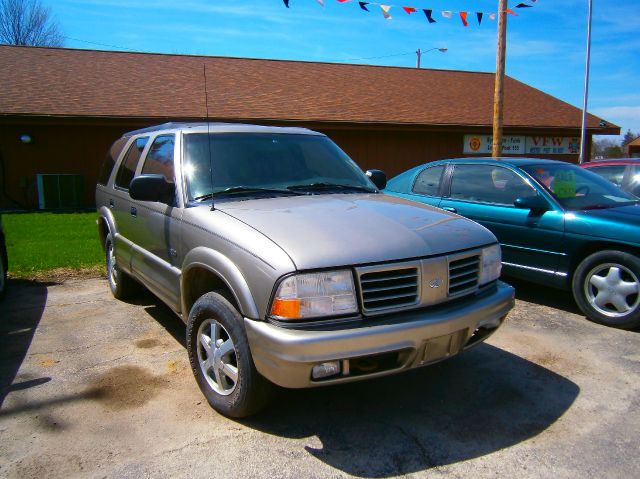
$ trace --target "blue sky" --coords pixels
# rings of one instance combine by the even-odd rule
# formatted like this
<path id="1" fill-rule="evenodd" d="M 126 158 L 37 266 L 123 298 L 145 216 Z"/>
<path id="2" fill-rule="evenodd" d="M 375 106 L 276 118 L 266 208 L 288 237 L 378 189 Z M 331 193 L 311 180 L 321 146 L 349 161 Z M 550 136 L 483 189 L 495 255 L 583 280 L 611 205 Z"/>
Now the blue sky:
<path id="1" fill-rule="evenodd" d="M 317 61 L 359 63 L 394 66 L 416 67 L 415 50 L 446 46 L 446 53 L 433 50 L 422 55 L 422 67 L 494 72 L 497 22 L 485 17 L 479 27 L 474 13 L 469 13 L 469 27 L 464 28 L 457 13 L 450 19 L 443 18 L 440 11 L 496 12 L 499 0 L 383 0 L 379 3 L 391 5 L 391 20 L 385 20 L 379 6 L 369 5 L 370 13 L 360 10 L 357 1 L 339 3 L 335 0 L 324 0 L 324 8 L 315 0 L 291 0 L 288 10 L 280 0 L 43 0 L 52 10 L 67 38 L 65 47 L 77 48 Z M 520 15 L 508 19 L 507 74 L 517 79 L 581 108 L 584 84 L 588 0 L 509 0 L 508 5 Z M 593 0 L 592 52 L 588 110 L 622 127 L 623 134 L 629 129 L 640 134 L 640 0 Z M 420 9 L 432 9 L 436 23 L 429 24 Z M 415 7 L 419 12 L 408 15 L 401 6 Z M 531 4 L 534 8 L 514 9 L 521 2 Z M 381 85 L 381 89 L 393 88 L 397 85 Z"/>

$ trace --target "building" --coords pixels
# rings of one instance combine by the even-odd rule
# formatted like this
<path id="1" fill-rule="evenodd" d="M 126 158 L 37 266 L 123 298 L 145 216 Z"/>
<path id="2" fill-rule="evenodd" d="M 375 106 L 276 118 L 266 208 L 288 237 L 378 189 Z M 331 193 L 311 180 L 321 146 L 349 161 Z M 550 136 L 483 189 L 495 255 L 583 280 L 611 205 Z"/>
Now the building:
<path id="1" fill-rule="evenodd" d="M 626 145 L 626 153 L 628 157 L 633 158 L 640 158 L 640 137 L 637 138 Z"/>
<path id="2" fill-rule="evenodd" d="M 112 141 L 126 131 L 167 121 L 199 119 L 266 124 L 304 126 L 327 133 L 363 168 L 381 168 L 391 176 L 426 161 L 466 155 L 487 155 L 490 150 L 494 81 L 492 73 L 269 60 L 9 46 L 0 47 L 0 208 L 53 208 L 63 206 L 92 206 L 94 185 L 102 159 Z M 508 76 L 505 85 L 505 154 L 550 157 L 577 163 L 581 122 L 581 110 Z M 620 128 L 590 114 L 587 127 L 588 145 L 593 134 L 619 134 Z"/>

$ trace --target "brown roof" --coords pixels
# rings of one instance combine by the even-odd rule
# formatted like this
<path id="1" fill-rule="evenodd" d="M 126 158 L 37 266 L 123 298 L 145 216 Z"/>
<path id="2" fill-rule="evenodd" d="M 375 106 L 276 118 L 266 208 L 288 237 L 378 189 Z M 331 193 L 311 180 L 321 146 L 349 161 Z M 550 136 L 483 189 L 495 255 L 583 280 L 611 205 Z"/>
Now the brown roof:
<path id="1" fill-rule="evenodd" d="M 492 125 L 494 74 L 487 73 L 288 61 L 45 48 L 0 46 L 0 115 L 35 115 L 145 118 L 206 118 L 204 75 L 205 67 L 210 118 L 250 121 L 279 120 L 392 124 L 488 126 Z M 580 128 L 581 110 L 512 78 L 505 81 L 505 127 Z M 588 128 L 597 130 L 600 119 L 589 115 Z"/>

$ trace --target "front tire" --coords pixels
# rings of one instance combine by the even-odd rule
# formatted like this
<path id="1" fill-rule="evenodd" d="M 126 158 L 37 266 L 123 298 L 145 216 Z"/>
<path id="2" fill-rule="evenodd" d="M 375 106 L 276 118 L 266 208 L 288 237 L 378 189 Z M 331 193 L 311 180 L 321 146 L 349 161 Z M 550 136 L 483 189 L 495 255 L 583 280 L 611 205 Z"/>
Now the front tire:
<path id="1" fill-rule="evenodd" d="M 122 300 L 130 297 L 134 294 L 137 285 L 133 279 L 119 268 L 117 264 L 112 236 L 109 234 L 105 240 L 106 270 L 107 278 L 112 295 L 117 299 Z"/>
<path id="2" fill-rule="evenodd" d="M 193 306 L 190 312 L 187 324 L 187 348 L 192 371 L 201 390 L 209 403 L 215 410 L 228 417 L 241 418 L 255 414 L 267 404 L 271 394 L 272 385 L 256 371 L 251 354 L 241 316 L 228 300 L 218 293 L 210 292 L 200 297 Z"/>
<path id="3" fill-rule="evenodd" d="M 573 294 L 578 305 L 588 319 L 601 324 L 622 329 L 632 329 L 640 326 L 640 259 L 636 256 L 625 252 L 610 250 L 605 250 L 591 255 L 584 259 L 575 271 L 572 284 Z"/>

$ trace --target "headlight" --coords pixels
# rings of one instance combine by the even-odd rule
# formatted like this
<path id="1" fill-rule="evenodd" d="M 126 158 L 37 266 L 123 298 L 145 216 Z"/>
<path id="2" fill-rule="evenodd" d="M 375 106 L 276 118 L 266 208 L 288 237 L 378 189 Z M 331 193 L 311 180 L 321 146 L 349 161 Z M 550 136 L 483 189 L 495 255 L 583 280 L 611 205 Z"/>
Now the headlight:
<path id="1" fill-rule="evenodd" d="M 496 244 L 495 245 L 482 249 L 481 260 L 481 266 L 479 280 L 479 284 L 482 285 L 498 279 L 501 273 L 501 252 L 500 245 Z"/>
<path id="2" fill-rule="evenodd" d="M 352 274 L 350 270 L 342 270 L 329 272 L 302 274 L 291 276 L 283 280 L 278 287 L 271 308 L 271 317 L 284 320 L 303 319 L 324 316 L 333 316 L 354 313 L 358 311 Z"/>

